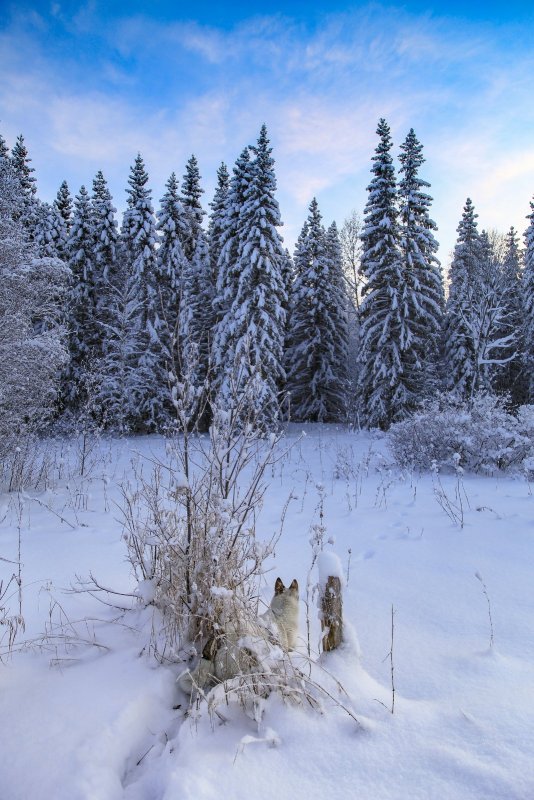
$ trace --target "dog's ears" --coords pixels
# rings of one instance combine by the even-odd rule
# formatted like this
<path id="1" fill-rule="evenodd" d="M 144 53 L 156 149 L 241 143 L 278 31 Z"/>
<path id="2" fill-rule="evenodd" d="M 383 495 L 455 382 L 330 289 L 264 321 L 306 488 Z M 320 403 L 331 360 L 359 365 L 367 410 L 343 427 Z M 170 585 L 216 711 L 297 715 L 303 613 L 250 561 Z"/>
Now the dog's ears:
<path id="1" fill-rule="evenodd" d="M 299 589 L 297 580 L 293 578 L 293 580 L 289 587 L 289 591 L 294 594 L 298 596 Z"/>
<path id="2" fill-rule="evenodd" d="M 276 580 L 275 585 L 275 595 L 281 594 L 284 592 L 285 588 L 284 584 L 280 577 L 279 576 Z"/>

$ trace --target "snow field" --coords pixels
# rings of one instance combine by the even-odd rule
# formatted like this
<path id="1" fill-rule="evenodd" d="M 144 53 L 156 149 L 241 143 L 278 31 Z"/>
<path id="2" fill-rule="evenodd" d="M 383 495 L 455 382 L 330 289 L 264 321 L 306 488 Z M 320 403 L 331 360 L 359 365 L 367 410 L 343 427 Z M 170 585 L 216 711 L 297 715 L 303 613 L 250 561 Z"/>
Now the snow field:
<path id="1" fill-rule="evenodd" d="M 187 701 L 174 684 L 181 665 L 156 666 L 144 652 L 151 613 L 142 609 L 109 625 L 119 614 L 88 595 L 66 594 L 61 590 L 90 572 L 103 584 L 127 592 L 135 589 L 121 536 L 119 482 L 131 472 L 131 458 L 164 454 L 164 440 L 150 437 L 100 443 L 101 454 L 83 480 L 73 472 L 45 492 L 28 492 L 22 499 L 21 529 L 26 639 L 44 631 L 51 603 L 59 602 L 79 637 L 107 646 L 107 651 L 89 644 L 70 651 L 18 651 L 0 670 L 0 800 L 119 800 L 202 800 L 209 798 L 361 798 L 365 800 L 530 800 L 534 795 L 534 770 L 531 757 L 534 741 L 534 589 L 531 572 L 534 543 L 533 497 L 524 478 L 463 476 L 464 526 L 455 526 L 436 500 L 432 475 L 405 475 L 389 465 L 385 439 L 330 426 L 292 426 L 287 438 L 295 443 L 288 458 L 275 466 L 256 529 L 265 538 L 278 528 L 284 502 L 292 495 L 272 569 L 266 577 L 263 599 L 269 603 L 275 578 L 299 581 L 301 601 L 301 641 L 295 662 L 306 664 L 306 588 L 312 559 L 311 526 L 319 524 L 319 508 L 322 495 L 325 551 L 323 565 L 336 556 L 343 568 L 346 642 L 341 650 L 322 658 L 312 675 L 357 717 L 359 724 L 327 698 L 324 714 L 283 705 L 278 697 L 269 697 L 260 727 L 232 705 L 223 709 L 226 725 L 205 712 L 184 718 Z M 0 556 L 17 558 L 17 497 L 3 495 L 0 534 Z M 321 635 L 315 596 L 310 599 L 311 647 L 315 652 Z M 391 607 L 394 611 L 393 659 L 396 713 L 391 714 Z M 457 476 L 441 475 L 443 490 L 454 499 Z M 313 588 L 320 576 L 316 565 L 309 580 Z M 490 649 L 489 596 L 494 642 Z M 343 685 L 343 694 L 322 667 Z M 0 561 L 4 576 L 13 567 Z"/>

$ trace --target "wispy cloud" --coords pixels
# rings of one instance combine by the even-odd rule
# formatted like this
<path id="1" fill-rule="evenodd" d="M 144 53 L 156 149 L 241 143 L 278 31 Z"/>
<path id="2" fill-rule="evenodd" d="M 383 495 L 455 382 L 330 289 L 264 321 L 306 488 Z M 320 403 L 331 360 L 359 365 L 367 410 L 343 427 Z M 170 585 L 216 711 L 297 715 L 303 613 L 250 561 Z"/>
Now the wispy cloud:
<path id="1" fill-rule="evenodd" d="M 102 167 L 108 174 L 116 195 L 123 196 L 128 167 L 138 149 L 146 156 L 157 197 L 170 170 L 180 171 L 192 151 L 201 163 L 208 195 L 213 189 L 217 164 L 223 159 L 231 164 L 244 145 L 254 141 L 262 121 L 267 122 L 277 158 L 280 199 L 290 241 L 294 241 L 311 197 L 317 194 L 326 219 L 343 218 L 354 206 L 363 205 L 378 117 L 387 116 L 398 145 L 412 125 L 423 142 L 428 160 L 425 175 L 432 183 L 435 199 L 434 216 L 440 226 L 444 259 L 451 248 L 465 197 L 470 194 L 480 211 L 481 223 L 497 227 L 521 226 L 534 185 L 531 133 L 534 128 L 534 65 L 526 32 L 471 24 L 459 29 L 455 21 L 372 5 L 349 14 L 325 15 L 317 25 L 275 15 L 251 18 L 229 30 L 180 20 L 161 22 L 146 16 L 105 20 L 91 3 L 69 18 L 59 2 L 51 15 L 16 15 L 0 39 L 2 132 L 10 139 L 23 130 L 34 158 L 43 195 L 51 197 L 64 176 L 76 186 Z"/>

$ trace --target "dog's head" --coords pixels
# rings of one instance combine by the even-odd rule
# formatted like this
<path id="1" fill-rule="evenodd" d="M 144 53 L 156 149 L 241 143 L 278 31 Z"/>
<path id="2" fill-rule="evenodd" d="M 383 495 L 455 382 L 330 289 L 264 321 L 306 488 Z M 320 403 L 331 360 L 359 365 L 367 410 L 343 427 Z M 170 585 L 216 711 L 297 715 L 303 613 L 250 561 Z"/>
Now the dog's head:
<path id="1" fill-rule="evenodd" d="M 294 578 L 292 582 L 287 590 L 284 584 L 280 577 L 277 577 L 275 584 L 275 596 L 287 594 L 298 599 L 299 595 L 299 589 L 297 580 Z"/>

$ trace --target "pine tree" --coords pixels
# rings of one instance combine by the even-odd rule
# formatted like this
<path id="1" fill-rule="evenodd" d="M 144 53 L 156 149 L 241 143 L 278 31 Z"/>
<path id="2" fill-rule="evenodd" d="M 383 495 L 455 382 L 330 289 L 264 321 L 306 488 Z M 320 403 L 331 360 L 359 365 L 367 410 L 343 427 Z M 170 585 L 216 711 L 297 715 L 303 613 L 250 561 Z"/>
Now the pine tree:
<path id="1" fill-rule="evenodd" d="M 0 133 L 0 160 L 5 159 L 9 160 L 9 148 L 7 145 L 6 141 L 2 135 Z"/>
<path id="2" fill-rule="evenodd" d="M 419 170 L 425 160 L 422 154 L 422 147 L 412 128 L 401 146 L 400 164 L 402 178 L 399 183 L 398 191 L 400 207 L 399 216 L 401 231 L 400 245 L 403 259 L 406 313 L 410 320 L 412 337 L 408 346 L 411 351 L 409 358 L 404 357 L 405 363 L 411 362 L 411 371 L 405 370 L 405 380 L 410 383 L 409 390 L 414 397 L 422 398 L 429 395 L 437 387 L 440 350 L 440 341 L 444 310 L 444 295 L 443 278 L 439 262 L 436 256 L 438 245 L 433 232 L 438 228 L 429 215 L 432 198 L 424 191 L 431 185 L 419 177 Z"/>
<path id="3" fill-rule="evenodd" d="M 86 400 L 86 389 L 99 336 L 97 327 L 96 298 L 94 275 L 94 241 L 90 197 L 83 185 L 75 199 L 73 220 L 67 245 L 68 263 L 72 272 L 72 282 L 68 306 L 70 363 L 65 378 L 64 401 L 72 408 L 76 408 Z"/>
<path id="4" fill-rule="evenodd" d="M 287 386 L 290 394 L 290 416 L 295 420 L 327 422 L 341 419 L 346 411 L 347 328 L 346 296 L 344 291 L 339 240 L 335 224 L 325 233 L 317 202 L 314 197 L 309 209 L 309 214 L 299 238 L 295 255 L 295 280 L 292 288 L 289 322 L 289 342 L 286 357 Z"/>
<path id="5" fill-rule="evenodd" d="M 169 371 L 179 379 L 180 373 L 180 310 L 182 305 L 185 276 L 188 265 L 183 249 L 182 241 L 185 241 L 189 230 L 189 222 L 179 195 L 179 188 L 176 176 L 173 172 L 166 183 L 166 191 L 160 202 L 157 227 L 160 243 L 157 255 L 155 279 L 157 290 L 154 326 L 158 341 L 157 380 L 159 386 L 167 387 L 169 383 Z M 166 396 L 162 411 L 170 418 L 172 411 L 170 392 L 165 392 Z"/>
<path id="6" fill-rule="evenodd" d="M 200 200 L 204 191 L 200 185 L 200 174 L 198 164 L 196 157 L 193 154 L 186 164 L 186 171 L 183 177 L 181 198 L 189 223 L 189 229 L 185 239 L 182 243 L 186 257 L 191 262 L 195 250 L 197 241 L 202 232 L 202 224 L 205 213 L 202 208 Z"/>
<path id="7" fill-rule="evenodd" d="M 214 283 L 216 283 L 218 270 L 218 263 L 222 247 L 222 238 L 224 230 L 224 223 L 227 207 L 227 201 L 230 183 L 230 177 L 226 165 L 222 162 L 217 172 L 217 185 L 213 199 L 210 205 L 211 210 L 208 233 L 208 238 L 211 269 Z"/>
<path id="8" fill-rule="evenodd" d="M 142 308 L 137 296 L 137 286 L 132 276 L 128 276 L 122 286 L 111 286 L 108 301 L 108 313 L 101 323 L 106 339 L 106 349 L 99 363 L 94 396 L 94 406 L 100 422 L 105 428 L 122 433 L 138 430 L 141 426 L 139 410 L 145 402 L 144 370 L 139 369 L 143 354 L 143 339 L 138 323 L 142 313 Z"/>
<path id="9" fill-rule="evenodd" d="M 104 300 L 108 287 L 117 285 L 120 279 L 117 273 L 117 262 L 118 230 L 115 216 L 116 212 L 108 186 L 102 172 L 98 171 L 93 181 L 92 210 L 94 245 L 94 258 L 96 278 L 95 282 L 99 296 Z"/>
<path id="10" fill-rule="evenodd" d="M 67 261 L 67 246 L 72 220 L 72 200 L 67 182 L 63 181 L 58 191 L 53 204 L 54 208 L 58 213 L 59 217 L 58 238 L 56 244 L 59 257 Z"/>
<path id="11" fill-rule="evenodd" d="M 18 204 L 17 218 L 19 219 L 29 235 L 30 239 L 34 239 L 34 229 L 37 221 L 36 206 L 36 180 L 32 173 L 36 170 L 30 166 L 31 162 L 25 143 L 24 138 L 22 134 L 17 137 L 16 142 L 12 149 L 10 161 L 16 175 L 20 183 L 21 189 Z"/>
<path id="12" fill-rule="evenodd" d="M 251 179 L 251 162 L 249 148 L 245 148 L 237 160 L 229 184 L 228 191 L 220 217 L 219 250 L 213 307 L 214 313 L 214 325 L 212 355 L 212 384 L 214 392 L 218 392 L 225 379 L 233 368 L 233 360 L 229 356 L 229 349 L 234 323 L 232 311 L 232 305 L 237 294 L 239 277 L 239 257 L 242 245 L 241 236 L 241 213 L 246 192 Z"/>
<path id="13" fill-rule="evenodd" d="M 265 124 L 261 130 L 257 145 L 251 148 L 254 158 L 250 166 L 250 179 L 244 193 L 243 203 L 239 215 L 240 240 L 238 250 L 236 291 L 227 319 L 226 380 L 232 372 L 239 377 L 235 386 L 238 398 L 229 398 L 231 403 L 248 393 L 252 381 L 255 387 L 252 412 L 257 427 L 268 431 L 275 426 L 279 417 L 279 392 L 284 382 L 283 357 L 283 342 L 285 321 L 284 306 L 286 299 L 282 276 L 282 265 L 285 257 L 281 237 L 276 229 L 281 223 L 278 204 L 275 198 L 276 182 L 267 132 Z M 225 254 L 226 241 L 220 257 Z"/>
<path id="14" fill-rule="evenodd" d="M 471 199 L 468 198 L 464 207 L 462 218 L 457 229 L 458 236 L 449 273 L 449 293 L 446 307 L 445 330 L 445 364 L 446 384 L 448 389 L 457 391 L 462 397 L 469 397 L 474 390 L 474 382 L 476 371 L 475 356 L 471 332 L 470 321 L 472 310 L 471 303 L 480 281 L 481 244 L 476 221 L 477 217 Z"/>
<path id="15" fill-rule="evenodd" d="M 65 258 L 64 241 L 64 233 L 63 222 L 55 207 L 41 201 L 36 201 L 35 206 L 35 221 L 33 234 L 33 238 L 38 248 L 40 257 Z"/>
<path id="16" fill-rule="evenodd" d="M 513 403 L 518 404 L 526 402 L 527 392 L 527 380 L 522 368 L 521 355 L 524 349 L 522 338 L 522 329 L 523 317 L 521 283 L 521 260 L 519 248 L 519 237 L 512 226 L 506 236 L 506 242 L 503 263 L 500 271 L 499 290 L 502 299 L 503 313 L 503 321 L 500 332 L 501 336 L 513 335 L 514 339 L 507 346 L 502 348 L 501 355 L 505 362 L 498 372 L 495 387 L 499 391 L 509 393 Z"/>
<path id="17" fill-rule="evenodd" d="M 213 302 L 214 290 L 207 237 L 202 233 L 197 240 L 196 247 L 192 260 L 186 266 L 180 318 L 180 355 L 182 367 L 186 372 L 196 399 L 196 410 L 190 409 L 193 422 L 201 431 L 207 429 L 209 420 L 208 404 L 211 340 L 213 325 Z"/>
<path id="18" fill-rule="evenodd" d="M 128 292 L 135 294 L 139 315 L 135 322 L 137 329 L 136 338 L 140 343 L 141 356 L 137 368 L 142 379 L 144 390 L 139 400 L 137 428 L 147 430 L 154 430 L 163 413 L 165 389 L 157 383 L 158 339 L 155 328 L 157 313 L 157 288 L 155 284 L 157 231 L 151 199 L 151 190 L 146 187 L 148 177 L 142 157 L 138 154 L 130 171 L 127 208 L 123 217 L 121 232 L 121 257 L 124 267 L 125 283 L 133 282 Z"/>
<path id="19" fill-rule="evenodd" d="M 524 236 L 525 245 L 524 256 L 524 269 L 522 283 L 522 289 L 524 322 L 522 328 L 524 347 L 524 366 L 528 379 L 528 401 L 534 405 L 534 198 L 530 203 L 531 212 L 527 217 L 530 221 Z"/>
<path id="20" fill-rule="evenodd" d="M 415 366 L 404 358 L 404 351 L 411 357 L 412 332 L 408 315 L 407 292 L 401 251 L 394 166 L 390 152 L 392 146 L 389 125 L 381 118 L 377 130 L 380 140 L 373 158 L 372 179 L 368 189 L 369 195 L 364 214 L 361 271 L 366 280 L 362 293 L 363 297 L 360 312 L 361 332 L 361 369 L 359 377 L 359 394 L 362 413 L 367 425 L 387 428 L 391 422 L 404 417 L 417 401 L 412 392 L 411 381 L 405 382 Z"/>

